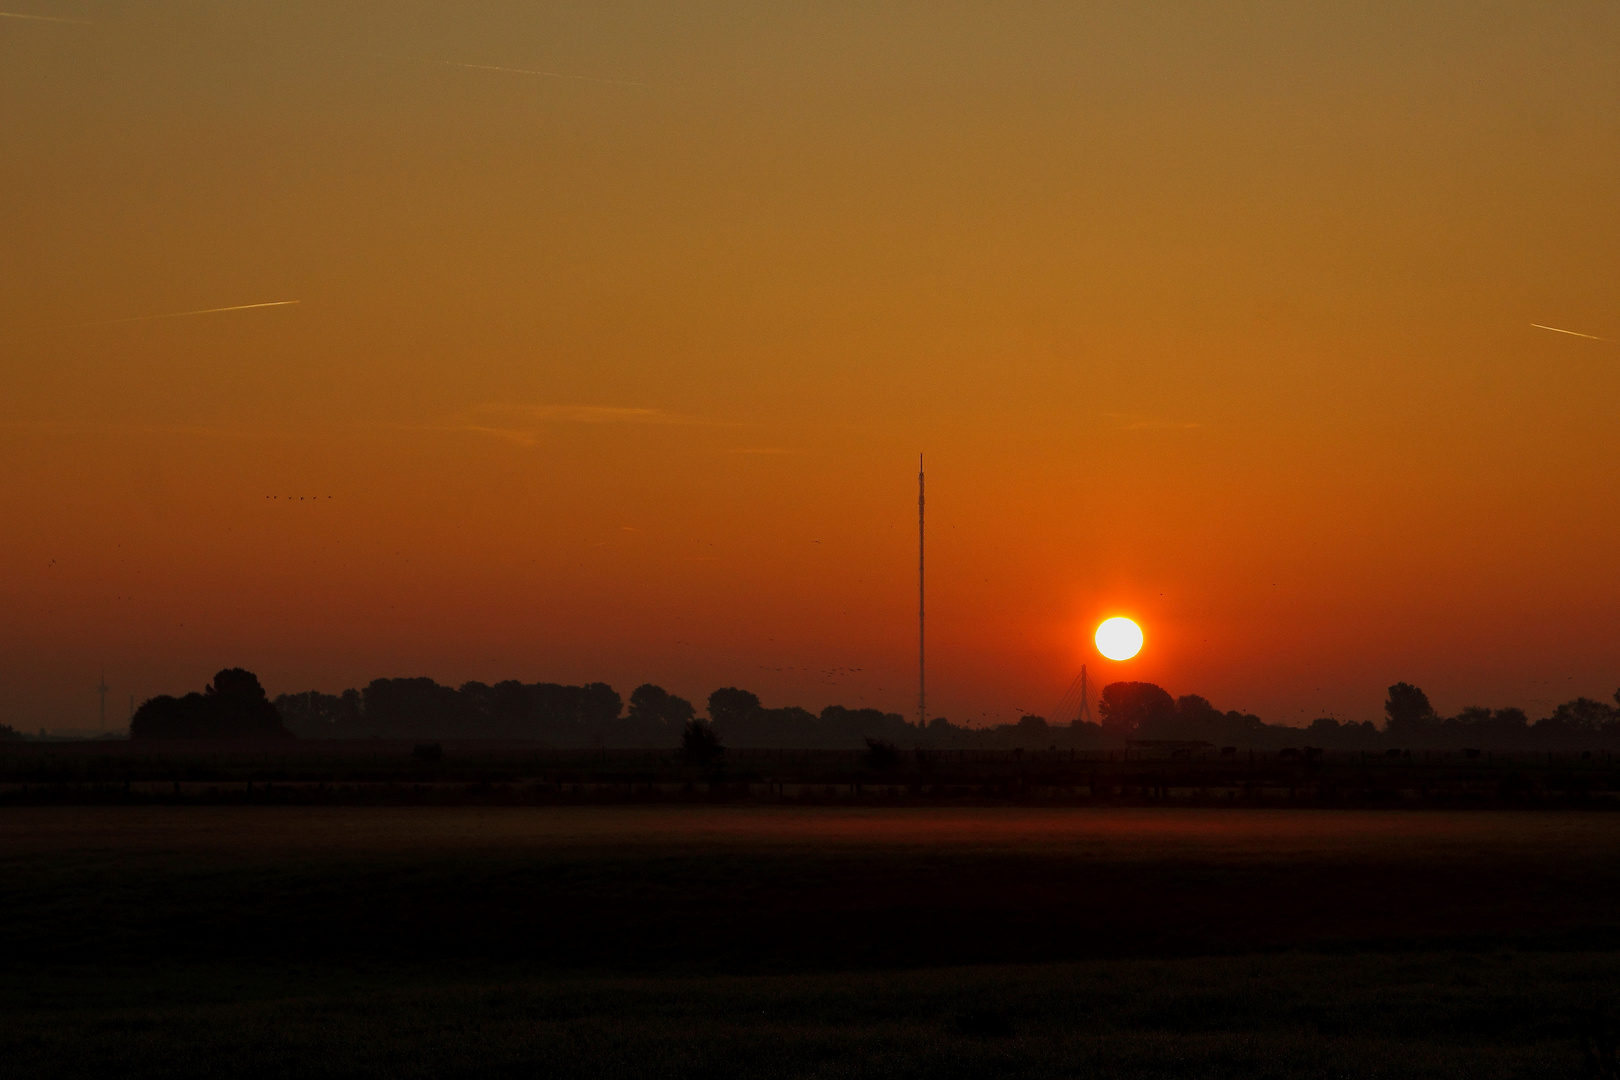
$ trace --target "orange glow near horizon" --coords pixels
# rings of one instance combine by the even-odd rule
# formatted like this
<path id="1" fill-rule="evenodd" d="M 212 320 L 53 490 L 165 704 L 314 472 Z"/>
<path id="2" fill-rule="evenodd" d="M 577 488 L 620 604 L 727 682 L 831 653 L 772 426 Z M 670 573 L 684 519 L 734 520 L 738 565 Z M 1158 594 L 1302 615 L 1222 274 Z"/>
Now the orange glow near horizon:
<path id="1" fill-rule="evenodd" d="M 1616 404 L 1620 399 L 1620 210 L 1613 70 L 1620 29 L 1612 4 L 1510 4 L 1479 13 L 1417 6 L 746 5 L 286 2 L 208 8 L 159 0 L 134 9 L 85 3 L 68 12 L 96 25 L 0 19 L 4 210 L 0 310 L 0 721 L 27 728 L 92 728 L 102 665 L 115 725 L 133 696 L 198 688 L 224 665 L 254 669 L 271 692 L 354 687 L 380 676 L 662 685 L 697 702 L 722 685 L 750 688 L 770 704 L 875 706 L 909 715 L 916 700 L 916 452 L 928 461 L 928 697 L 931 713 L 978 725 L 1048 712 L 1089 654 L 1079 629 L 1124 610 L 1153 632 L 1130 675 L 1280 723 L 1377 718 L 1391 682 L 1419 683 L 1439 708 L 1518 705 L 1539 716 L 1577 693 L 1607 699 L 1620 683 Z"/>

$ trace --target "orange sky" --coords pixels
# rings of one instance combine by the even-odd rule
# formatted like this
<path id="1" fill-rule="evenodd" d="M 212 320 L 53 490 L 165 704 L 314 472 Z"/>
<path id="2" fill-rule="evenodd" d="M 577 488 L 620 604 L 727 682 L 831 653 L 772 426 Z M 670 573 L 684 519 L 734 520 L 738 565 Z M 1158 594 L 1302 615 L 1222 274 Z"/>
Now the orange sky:
<path id="1" fill-rule="evenodd" d="M 931 713 L 980 723 L 1051 709 L 1083 661 L 1098 681 L 1142 677 L 1280 722 L 1377 718 L 1389 682 L 1417 681 L 1443 710 L 1611 695 L 1620 683 L 1616 392 L 1620 390 L 1620 8 L 1595 4 L 858 4 L 204 3 L 5 0 L 0 24 L 0 693 L 0 723 L 92 727 L 101 663 L 120 719 L 134 695 L 198 688 L 221 665 L 250 666 L 273 692 L 350 687 L 383 675 L 659 684 L 695 699 L 734 683 L 774 704 L 915 706 L 915 459 L 929 456 Z M 1114 665 L 1089 647 L 1098 619 L 1137 616 L 1149 638 L 1138 660 Z M 289 299 L 297 305 L 161 319 L 146 316 Z"/>

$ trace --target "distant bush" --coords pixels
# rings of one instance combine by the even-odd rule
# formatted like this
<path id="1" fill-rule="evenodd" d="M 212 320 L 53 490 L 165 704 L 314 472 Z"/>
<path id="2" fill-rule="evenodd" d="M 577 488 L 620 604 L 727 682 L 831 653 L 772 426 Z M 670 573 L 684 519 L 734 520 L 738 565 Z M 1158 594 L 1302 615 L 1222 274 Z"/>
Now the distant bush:
<path id="1" fill-rule="evenodd" d="M 719 736 L 711 725 L 700 720 L 694 719 L 687 723 L 682 735 L 681 754 L 689 763 L 700 766 L 708 766 L 719 763 L 724 754 L 724 749 Z"/>
<path id="2" fill-rule="evenodd" d="M 899 771 L 901 764 L 901 752 L 897 745 L 889 741 L 867 737 L 865 741 L 867 749 L 864 755 L 865 764 L 874 771 L 881 774 L 889 774 Z"/>

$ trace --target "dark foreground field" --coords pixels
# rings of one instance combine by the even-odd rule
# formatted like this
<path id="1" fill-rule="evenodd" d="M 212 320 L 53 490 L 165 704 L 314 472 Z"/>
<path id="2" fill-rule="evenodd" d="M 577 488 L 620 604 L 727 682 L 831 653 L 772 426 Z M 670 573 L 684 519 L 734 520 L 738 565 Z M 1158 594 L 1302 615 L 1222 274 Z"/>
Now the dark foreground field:
<path id="1" fill-rule="evenodd" d="M 13 1075 L 428 1076 L 1580 1076 L 1588 1071 L 1581 1038 L 1604 1059 L 1620 954 L 1620 815 L 1574 813 L 723 807 L 21 807 L 0 811 L 0 1070 Z"/>

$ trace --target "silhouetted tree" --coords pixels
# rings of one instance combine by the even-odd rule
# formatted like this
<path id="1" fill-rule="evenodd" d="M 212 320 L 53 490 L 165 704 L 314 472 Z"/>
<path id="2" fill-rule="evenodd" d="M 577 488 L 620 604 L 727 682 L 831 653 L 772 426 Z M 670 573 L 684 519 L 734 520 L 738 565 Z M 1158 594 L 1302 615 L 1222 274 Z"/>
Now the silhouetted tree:
<path id="1" fill-rule="evenodd" d="M 169 695 L 158 695 L 143 702 L 133 715 L 130 725 L 131 740 L 149 740 L 188 739 L 205 737 L 207 724 L 203 695 L 193 692 L 179 698 Z"/>
<path id="2" fill-rule="evenodd" d="M 682 735 L 681 748 L 682 755 L 689 763 L 705 767 L 717 764 L 723 756 L 724 748 L 718 735 L 711 724 L 698 719 L 692 719 L 686 725 Z"/>
<path id="3" fill-rule="evenodd" d="M 1128 738 L 1144 725 L 1173 721 L 1176 712 L 1175 702 L 1165 690 L 1155 684 L 1144 682 L 1117 682 L 1105 686 L 1099 699 L 1098 708 L 1103 730 L 1112 735 Z"/>
<path id="4" fill-rule="evenodd" d="M 315 691 L 279 695 L 273 702 L 289 731 L 300 737 L 327 738 L 355 738 L 363 735 L 361 720 L 361 696 L 358 690 L 350 689 L 337 696 Z"/>
<path id="5" fill-rule="evenodd" d="M 1617 719 L 1616 710 L 1602 702 L 1582 697 L 1559 705 L 1552 716 L 1545 722 L 1562 727 L 1572 733 L 1586 734 L 1600 732 Z"/>
<path id="6" fill-rule="evenodd" d="M 1419 734 L 1435 721 L 1435 713 L 1425 693 L 1416 686 L 1403 682 L 1399 682 L 1389 687 L 1384 709 L 1387 717 L 1386 731 L 1394 738 L 1409 738 Z"/>
<path id="7" fill-rule="evenodd" d="M 0 724 L 0 742 L 15 741 L 23 741 L 24 735 L 9 725 L 5 724 Z"/>
<path id="8" fill-rule="evenodd" d="M 220 670 L 203 693 L 190 693 L 181 698 L 162 694 L 144 702 L 131 720 L 131 739 L 200 739 L 215 738 L 282 739 L 293 737 L 284 725 L 276 708 L 268 699 L 256 675 L 241 668 Z"/>
<path id="9" fill-rule="evenodd" d="M 466 735 L 472 713 L 471 702 L 452 687 L 444 686 L 427 677 L 374 679 L 362 692 L 363 708 L 368 726 L 374 734 L 395 738 Z"/>
<path id="10" fill-rule="evenodd" d="M 833 705 L 825 707 L 818 716 L 809 718 L 809 722 L 803 726 L 802 741 L 792 745 L 816 746 L 834 748 L 862 745 L 866 738 L 877 738 L 898 744 L 915 738 L 917 731 L 901 715 L 870 708 L 852 709 L 842 706 Z M 797 721 L 789 710 L 781 710 L 781 716 L 777 723 L 783 728 Z"/>
<path id="11" fill-rule="evenodd" d="M 1179 719 L 1190 726 L 1217 724 L 1224 715 L 1205 698 L 1199 695 L 1184 695 L 1176 699 L 1176 713 Z"/>
<path id="12" fill-rule="evenodd" d="M 608 684 L 596 682 L 587 684 L 579 688 L 578 713 L 578 721 L 586 726 L 604 725 L 618 718 L 623 710 L 623 702 L 619 694 Z"/>
<path id="13" fill-rule="evenodd" d="M 1038 715 L 1023 715 L 1017 722 L 1015 729 L 1016 733 L 1021 737 L 1032 740 L 1031 745 L 1039 745 L 1046 742 L 1051 732 L 1050 726 L 1046 718 Z"/>
<path id="14" fill-rule="evenodd" d="M 748 720 L 761 709 L 761 703 L 757 696 L 749 692 L 732 687 L 717 689 L 709 695 L 707 706 L 711 721 L 719 725 L 734 724 Z"/>
<path id="15" fill-rule="evenodd" d="M 461 708 L 456 710 L 458 721 L 464 726 L 460 734 L 498 738 L 521 738 L 533 734 L 534 721 L 529 689 L 518 680 L 505 680 L 491 686 L 478 682 L 469 682 L 460 686 Z"/>
<path id="16" fill-rule="evenodd" d="M 666 692 L 662 688 L 652 684 L 643 684 L 634 690 L 630 699 L 628 714 L 629 719 L 670 728 L 674 730 L 682 730 L 695 716 L 695 707 L 684 699 Z"/>
<path id="17" fill-rule="evenodd" d="M 1516 730 L 1521 732 L 1527 729 L 1529 725 L 1528 717 L 1523 710 L 1515 707 L 1495 710 L 1492 715 L 1491 722 L 1500 729 L 1509 731 Z"/>
<path id="18" fill-rule="evenodd" d="M 273 704 L 269 700 L 256 675 L 244 669 L 233 668 L 219 671 L 204 692 L 215 715 L 218 735 L 237 738 L 286 738 L 290 736 Z"/>

